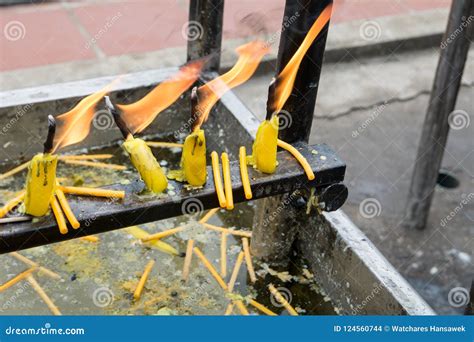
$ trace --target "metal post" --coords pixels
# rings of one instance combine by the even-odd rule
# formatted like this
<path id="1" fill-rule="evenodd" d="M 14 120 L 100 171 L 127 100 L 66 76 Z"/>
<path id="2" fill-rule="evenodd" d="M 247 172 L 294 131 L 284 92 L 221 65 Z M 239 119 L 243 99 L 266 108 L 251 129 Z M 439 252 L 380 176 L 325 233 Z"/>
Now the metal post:
<path id="1" fill-rule="evenodd" d="M 404 225 L 410 228 L 423 229 L 427 221 L 433 194 L 442 160 L 449 130 L 449 116 L 454 110 L 467 55 L 474 30 L 474 25 L 469 18 L 473 18 L 474 12 L 474 0 L 454 0 L 452 4 L 446 31 L 444 36 L 428 109 L 423 127 L 410 187 L 405 214 Z"/>
<path id="2" fill-rule="evenodd" d="M 304 214 L 304 202 L 301 206 L 301 195 L 293 193 L 262 200 L 258 206 L 254 224 L 251 247 L 253 255 L 274 265 L 284 265 L 288 262 L 292 246 L 296 236 L 298 227 Z M 303 59 L 297 74 L 292 93 L 283 108 L 291 118 L 291 125 L 280 131 L 280 138 L 290 143 L 298 141 L 308 141 L 310 133 L 318 87 L 329 23 L 328 23 L 315 40 Z M 276 75 L 280 73 L 301 44 L 314 22 L 332 0 L 287 0 L 286 2 L 279 48 Z M 271 86 L 269 92 L 273 91 Z"/>
<path id="3" fill-rule="evenodd" d="M 187 61 L 198 59 L 210 55 L 211 57 L 205 67 L 205 71 L 211 71 L 216 72 L 219 70 L 220 62 L 224 5 L 224 0 L 190 0 L 189 20 L 185 29 L 188 41 L 187 48 Z"/>

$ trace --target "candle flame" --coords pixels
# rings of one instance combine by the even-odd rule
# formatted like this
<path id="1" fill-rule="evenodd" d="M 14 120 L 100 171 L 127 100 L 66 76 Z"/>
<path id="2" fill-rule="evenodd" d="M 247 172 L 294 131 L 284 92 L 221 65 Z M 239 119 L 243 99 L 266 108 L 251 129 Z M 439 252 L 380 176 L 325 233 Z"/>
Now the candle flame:
<path id="1" fill-rule="evenodd" d="M 239 56 L 237 62 L 229 71 L 200 87 L 197 92 L 197 96 L 199 102 L 196 111 L 197 123 L 195 123 L 194 130 L 198 130 L 202 124 L 206 121 L 212 108 L 225 92 L 244 83 L 254 74 L 264 55 L 268 53 L 269 49 L 268 45 L 261 41 L 252 41 L 252 42 L 239 46 L 236 50 Z"/>
<path id="2" fill-rule="evenodd" d="M 190 62 L 180 68 L 178 72 L 169 79 L 161 83 L 141 99 L 134 103 L 126 105 L 116 105 L 122 111 L 121 116 L 132 134 L 138 133 L 142 131 L 151 124 L 156 117 L 165 109 L 175 102 L 198 78 L 203 67 L 208 59 L 201 59 L 199 60 Z"/>
<path id="3" fill-rule="evenodd" d="M 118 80 L 118 78 L 99 91 L 88 96 L 83 99 L 73 108 L 69 111 L 60 115 L 55 118 L 57 127 L 53 145 L 52 154 L 60 148 L 79 143 L 87 137 L 90 131 L 90 127 L 95 113 L 95 109 L 99 101 L 108 93 Z"/>
<path id="4" fill-rule="evenodd" d="M 305 37 L 302 43 L 285 67 L 277 77 L 274 97 L 275 101 L 272 105 L 273 111 L 274 113 L 278 113 L 283 107 L 292 91 L 298 70 L 302 60 L 307 51 L 321 31 L 330 20 L 332 9 L 332 4 L 329 4 L 321 13 L 314 23 Z"/>

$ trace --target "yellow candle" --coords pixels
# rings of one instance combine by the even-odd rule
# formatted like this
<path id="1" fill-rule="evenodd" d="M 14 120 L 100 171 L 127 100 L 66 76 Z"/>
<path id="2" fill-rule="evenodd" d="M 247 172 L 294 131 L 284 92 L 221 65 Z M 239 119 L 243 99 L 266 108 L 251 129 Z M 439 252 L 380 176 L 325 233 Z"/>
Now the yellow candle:
<path id="1" fill-rule="evenodd" d="M 214 150 L 211 154 L 211 159 L 214 178 L 214 183 L 220 206 L 220 207 L 225 208 L 227 203 L 226 202 L 226 198 L 223 187 L 221 174 L 218 155 Z"/>
<path id="2" fill-rule="evenodd" d="M 181 163 L 185 179 L 190 185 L 197 186 L 201 186 L 205 184 L 207 179 L 206 148 L 206 143 L 204 130 L 200 129 L 188 135 L 184 142 Z"/>
<path id="3" fill-rule="evenodd" d="M 305 157 L 295 148 L 289 144 L 279 139 L 277 141 L 277 145 L 282 148 L 286 150 L 294 156 L 301 165 L 303 168 L 309 180 L 314 180 L 315 176 L 310 165 Z"/>
<path id="4" fill-rule="evenodd" d="M 147 264 L 143 273 L 135 290 L 133 296 L 135 300 L 139 300 L 144 287 L 147 280 L 150 274 L 155 262 L 154 260 L 150 260 L 148 264 Z"/>
<path id="5" fill-rule="evenodd" d="M 25 213 L 34 216 L 43 216 L 47 214 L 56 186 L 56 171 L 58 156 L 47 153 L 45 154 L 40 153 L 33 157 L 28 168 L 28 173 L 26 181 L 26 191 L 24 203 L 25 207 Z"/>
<path id="6" fill-rule="evenodd" d="M 277 116 L 275 115 L 270 121 L 266 120 L 261 123 L 258 129 L 256 137 L 253 146 L 253 153 L 248 159 L 248 163 L 252 165 L 260 171 L 266 173 L 270 174 L 275 172 L 277 164 L 277 149 L 278 129 L 279 125 Z"/>
<path id="7" fill-rule="evenodd" d="M 247 161 L 246 150 L 244 146 L 241 146 L 239 150 L 239 159 L 240 171 L 242 183 L 243 186 L 246 199 L 252 199 L 252 192 L 249 180 L 247 165 Z"/>
<path id="8" fill-rule="evenodd" d="M 231 181 L 230 164 L 228 154 L 224 152 L 221 156 L 224 182 L 224 186 L 226 199 L 226 207 L 228 210 L 232 210 L 234 208 L 232 183 Z"/>
<path id="9" fill-rule="evenodd" d="M 166 189 L 168 184 L 167 179 L 152 152 L 144 140 L 130 137 L 123 143 L 123 147 L 129 155 L 132 163 L 137 170 L 149 190 L 155 193 L 161 193 Z"/>

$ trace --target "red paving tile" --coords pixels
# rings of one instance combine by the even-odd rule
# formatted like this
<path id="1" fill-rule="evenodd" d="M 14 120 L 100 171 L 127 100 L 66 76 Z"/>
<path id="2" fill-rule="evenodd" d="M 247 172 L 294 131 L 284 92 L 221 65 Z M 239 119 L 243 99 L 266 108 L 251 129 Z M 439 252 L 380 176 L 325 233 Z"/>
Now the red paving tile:
<path id="1" fill-rule="evenodd" d="M 11 21 L 17 21 L 24 25 L 26 34 L 23 39 L 12 41 L 6 39 L 5 34 L 1 36 L 0 51 L 1 55 L 0 70 L 9 70 L 83 59 L 96 58 L 94 51 L 90 46 L 93 39 L 101 51 L 107 56 L 147 52 L 169 47 L 182 46 L 186 44 L 182 34 L 182 29 L 186 22 L 188 9 L 186 0 L 142 0 L 138 1 L 124 0 L 96 2 L 71 1 L 68 10 L 58 3 L 23 6 L 16 6 L 0 9 L 0 23 L 3 30 Z M 281 24 L 285 0 L 243 0 L 241 1 L 226 1 L 224 17 L 224 39 L 240 38 L 259 33 L 269 33 L 276 32 Z M 333 23 L 416 12 L 436 8 L 444 8 L 449 6 L 451 0 L 336 0 L 332 19 Z M 80 34 L 79 24 L 89 37 Z"/>
<path id="2" fill-rule="evenodd" d="M 3 33 L 0 38 L 0 71 L 64 62 L 74 60 L 90 59 L 96 57 L 92 51 L 84 49 L 84 44 L 78 44 L 83 41 L 79 31 L 71 21 L 66 11 L 59 9 L 50 10 L 43 12 L 19 12 L 16 7 L 6 8 L 0 9 L 0 25 Z"/>

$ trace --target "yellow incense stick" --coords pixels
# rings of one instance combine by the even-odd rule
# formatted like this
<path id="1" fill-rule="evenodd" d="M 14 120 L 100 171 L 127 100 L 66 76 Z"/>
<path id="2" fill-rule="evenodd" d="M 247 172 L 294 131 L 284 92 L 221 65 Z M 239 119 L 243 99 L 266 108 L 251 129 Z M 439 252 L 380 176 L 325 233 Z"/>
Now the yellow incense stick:
<path id="1" fill-rule="evenodd" d="M 56 219 L 60 233 L 63 234 L 67 234 L 68 230 L 65 218 L 61 209 L 58 201 L 55 196 L 53 196 L 50 203 L 51 203 L 51 207 L 53 211 L 53 213 Z"/>
<path id="2" fill-rule="evenodd" d="M 159 147 L 178 148 L 182 148 L 183 146 L 183 144 L 167 142 L 161 142 L 147 141 L 146 144 L 151 147 Z"/>
<path id="3" fill-rule="evenodd" d="M 193 251 L 194 241 L 193 239 L 189 239 L 187 243 L 186 253 L 184 263 L 182 275 L 182 279 L 185 281 L 187 281 L 189 274 Z"/>
<path id="4" fill-rule="evenodd" d="M 227 307 L 224 314 L 224 315 L 228 316 L 226 315 L 230 315 L 232 314 L 234 305 L 233 302 L 230 302 Z"/>
<path id="5" fill-rule="evenodd" d="M 23 201 L 23 200 L 25 196 L 25 192 L 23 189 L 18 195 L 9 201 L 1 208 L 0 209 L 0 218 L 2 218 L 7 215 L 10 211 Z"/>
<path id="6" fill-rule="evenodd" d="M 215 187 L 219 202 L 220 207 L 225 208 L 226 206 L 226 198 L 223 187 L 220 168 L 219 164 L 219 160 L 217 152 L 213 151 L 211 154 L 212 168 L 214 177 L 214 181 Z"/>
<path id="7" fill-rule="evenodd" d="M 120 170 L 126 170 L 126 166 L 121 165 L 104 163 L 98 162 L 94 162 L 85 160 L 81 160 L 65 159 L 64 162 L 68 164 L 69 164 L 94 167 L 105 169 L 110 169 L 122 171 Z"/>
<path id="8" fill-rule="evenodd" d="M 0 285 L 0 292 L 1 292 L 9 288 L 17 283 L 22 280 L 26 278 L 33 272 L 37 270 L 37 268 L 36 267 L 32 267 L 20 273 L 5 283 Z"/>
<path id="9" fill-rule="evenodd" d="M 73 229 L 77 229 L 80 227 L 80 223 L 79 223 L 70 206 L 65 196 L 63 191 L 59 188 L 57 188 L 55 192 L 57 198 L 65 215 Z"/>
<path id="10" fill-rule="evenodd" d="M 168 254 L 177 256 L 181 254 L 172 246 L 162 241 L 158 240 L 154 240 L 143 244 L 144 246 L 156 249 Z M 140 240 L 145 238 L 150 235 L 144 230 L 137 226 L 130 226 L 132 227 L 125 228 L 124 231 L 131 235 Z"/>
<path id="11" fill-rule="evenodd" d="M 268 287 L 270 291 L 274 297 L 280 304 L 284 306 L 287 311 L 288 311 L 290 315 L 297 316 L 298 316 L 298 313 L 296 311 L 290 304 L 281 294 L 273 285 L 274 284 L 269 284 Z"/>
<path id="12" fill-rule="evenodd" d="M 202 223 L 202 225 L 206 228 L 220 232 L 225 232 L 234 235 L 239 236 L 246 237 L 250 238 L 252 235 L 252 233 L 247 231 L 239 230 L 232 230 L 227 228 L 221 227 L 206 223 Z"/>
<path id="13" fill-rule="evenodd" d="M 99 237 L 90 235 L 91 236 L 86 236 L 79 238 L 83 241 L 85 241 L 95 243 L 99 242 Z"/>
<path id="14" fill-rule="evenodd" d="M 220 257 L 221 275 L 224 279 L 227 275 L 227 237 L 228 233 L 222 233 L 221 236 Z"/>
<path id="15" fill-rule="evenodd" d="M 226 291 L 227 291 L 227 286 L 226 284 L 212 265 L 204 255 L 199 249 L 198 247 L 194 247 L 194 252 L 209 271 L 214 278 L 222 288 Z"/>
<path id="16" fill-rule="evenodd" d="M 83 154 L 81 155 L 62 155 L 58 157 L 61 160 L 90 160 L 109 159 L 113 157 L 113 155 L 111 154 Z"/>
<path id="17" fill-rule="evenodd" d="M 37 267 L 39 270 L 39 272 L 49 276 L 50 277 L 57 280 L 61 279 L 60 275 L 46 268 L 41 266 L 37 263 L 30 259 L 17 252 L 11 252 L 10 255 L 14 257 L 18 260 L 32 267 Z"/>
<path id="18" fill-rule="evenodd" d="M 233 291 L 237 277 L 241 267 L 244 257 L 244 252 L 241 251 L 237 257 L 233 270 L 231 277 L 229 281 L 228 286 L 229 292 L 233 292 Z"/>
<path id="19" fill-rule="evenodd" d="M 210 210 L 199 220 L 199 223 L 204 223 L 206 222 L 221 209 L 219 208 L 215 208 Z"/>
<path id="20" fill-rule="evenodd" d="M 289 144 L 279 139 L 277 141 L 277 145 L 282 148 L 286 150 L 294 156 L 301 165 L 303 168 L 309 180 L 314 180 L 315 176 L 313 171 L 311 167 L 305 157 L 295 148 Z"/>
<path id="21" fill-rule="evenodd" d="M 46 293 L 33 276 L 31 274 L 27 277 L 27 281 L 31 284 L 33 288 L 41 298 L 46 304 L 50 310 L 54 315 L 61 315 L 61 313 L 58 308 L 51 299 Z"/>
<path id="22" fill-rule="evenodd" d="M 242 315 L 249 315 L 249 313 L 247 309 L 241 300 L 235 300 L 234 302 L 237 307 Z"/>
<path id="23" fill-rule="evenodd" d="M 243 249 L 245 257 L 247 268 L 251 282 L 253 283 L 256 282 L 256 277 L 254 269 L 250 252 L 250 250 L 248 238 L 244 237 L 242 239 Z"/>
<path id="24" fill-rule="evenodd" d="M 59 188 L 66 194 L 71 194 L 87 196 L 101 197 L 118 198 L 125 198 L 125 192 L 121 191 L 102 189 L 94 188 L 80 187 L 60 186 Z"/>
<path id="25" fill-rule="evenodd" d="M 221 156 L 222 162 L 223 175 L 226 200 L 226 208 L 231 211 L 234 207 L 233 197 L 232 180 L 231 182 L 230 164 L 228 154 L 224 152 Z"/>
<path id="26" fill-rule="evenodd" d="M 139 300 L 145 284 L 148 278 L 153 267 L 155 262 L 154 260 L 150 260 L 146 266 L 138 284 L 135 290 L 133 295 L 135 300 Z"/>
<path id="27" fill-rule="evenodd" d="M 263 305 L 259 303 L 252 299 L 250 301 L 249 299 L 249 304 L 253 306 L 260 311 L 266 314 L 267 315 L 272 316 L 276 316 L 278 315 Z"/>
<path id="28" fill-rule="evenodd" d="M 246 150 L 244 146 L 241 146 L 239 150 L 239 159 L 240 171 L 242 183 L 244 190 L 245 196 L 248 200 L 252 198 L 252 192 L 249 180 L 247 165 L 247 161 Z"/>
<path id="29" fill-rule="evenodd" d="M 30 163 L 30 161 L 28 161 L 0 175 L 0 180 L 2 180 L 14 175 L 15 174 L 23 170 L 27 169 Z"/>
<path id="30" fill-rule="evenodd" d="M 142 239 L 143 242 L 147 242 L 152 240 L 156 240 L 175 234 L 184 230 L 186 228 L 184 227 L 177 227 L 175 228 L 163 231 L 158 233 L 152 234 Z"/>

